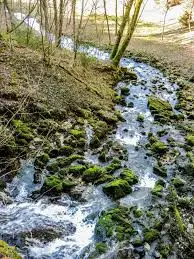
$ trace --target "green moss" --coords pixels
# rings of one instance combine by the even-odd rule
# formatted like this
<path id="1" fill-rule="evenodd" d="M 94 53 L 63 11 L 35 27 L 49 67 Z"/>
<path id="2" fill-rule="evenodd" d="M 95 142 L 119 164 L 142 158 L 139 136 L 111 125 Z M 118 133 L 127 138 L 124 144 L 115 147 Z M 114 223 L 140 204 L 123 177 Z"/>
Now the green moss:
<path id="1" fill-rule="evenodd" d="M 40 168 L 44 168 L 44 167 L 47 163 L 49 160 L 49 155 L 46 153 L 44 153 L 36 157 L 34 164 L 36 166 Z"/>
<path id="2" fill-rule="evenodd" d="M 143 243 L 143 241 L 141 237 L 139 236 L 138 236 L 133 240 L 132 244 L 137 247 L 142 245 Z"/>
<path id="3" fill-rule="evenodd" d="M 103 185 L 103 190 L 105 194 L 106 194 L 112 198 L 116 200 L 117 199 L 121 198 L 132 192 L 132 189 L 130 185 L 126 180 L 121 179 L 117 179 L 113 181 L 104 186 Z"/>
<path id="4" fill-rule="evenodd" d="M 142 122 L 144 122 L 144 115 L 142 114 L 138 114 L 137 119 L 137 121 Z"/>
<path id="5" fill-rule="evenodd" d="M 179 187 L 180 187 L 184 186 L 185 182 L 181 179 L 177 177 L 176 177 L 171 180 L 174 186 L 178 188 Z"/>
<path id="6" fill-rule="evenodd" d="M 160 166 L 156 165 L 155 167 L 154 165 L 153 172 L 157 175 L 163 177 L 167 177 L 167 170 L 162 166 Z"/>
<path id="7" fill-rule="evenodd" d="M 82 175 L 82 179 L 86 182 L 93 182 L 93 183 L 101 178 L 104 174 L 104 172 L 101 167 L 97 166 L 94 166 L 90 168 L 85 171 Z"/>
<path id="8" fill-rule="evenodd" d="M 23 122 L 20 120 L 13 120 L 12 123 L 15 128 L 16 142 L 18 138 L 19 140 L 23 139 L 28 142 L 29 142 L 34 138 L 33 131 L 29 126 L 28 124 Z M 21 145 L 21 142 L 20 143 Z"/>
<path id="9" fill-rule="evenodd" d="M 4 257 L 2 258 L 18 259 L 22 259 L 22 258 L 19 254 L 14 246 L 10 246 L 5 242 L 2 240 L 0 240 L 0 254 Z"/>
<path id="10" fill-rule="evenodd" d="M 152 195 L 160 197 L 162 197 L 163 186 L 157 183 L 156 183 L 153 189 L 152 190 Z"/>
<path id="11" fill-rule="evenodd" d="M 113 176 L 107 174 L 103 174 L 99 179 L 95 181 L 95 183 L 96 185 L 111 181 L 112 179 L 113 181 Z"/>
<path id="12" fill-rule="evenodd" d="M 69 167 L 68 170 L 69 173 L 75 175 L 73 176 L 78 176 L 82 175 L 82 174 L 86 169 L 87 168 L 83 165 L 73 165 Z"/>
<path id="13" fill-rule="evenodd" d="M 11 131 L 6 127 L 2 125 L 0 125 L 0 144 L 1 142 L 0 149 L 0 157 L 4 157 L 11 156 L 17 151 L 17 147 L 14 136 L 13 135 Z M 6 142 L 5 140 L 6 138 Z"/>
<path id="14" fill-rule="evenodd" d="M 129 87 L 125 86 L 126 87 L 122 87 L 121 90 L 121 95 L 127 96 L 128 94 L 129 96 L 130 89 L 129 91 Z"/>
<path id="15" fill-rule="evenodd" d="M 71 146 L 64 146 L 60 148 L 59 153 L 59 154 L 63 156 L 64 155 L 65 156 L 69 156 L 73 154 L 74 150 Z"/>
<path id="16" fill-rule="evenodd" d="M 51 176 L 47 176 L 45 181 L 44 186 L 47 190 L 52 189 L 49 191 L 56 193 L 61 193 L 63 191 L 67 191 L 71 188 L 76 185 L 75 183 L 67 179 L 68 180 L 63 180 L 58 177 L 59 176 L 53 175 Z"/>
<path id="17" fill-rule="evenodd" d="M 186 139 L 188 145 L 193 146 L 194 146 L 194 135 L 188 135 Z"/>
<path id="18" fill-rule="evenodd" d="M 159 155 L 165 154 L 168 150 L 168 146 L 164 143 L 161 141 L 159 140 L 155 142 L 151 145 L 151 151 Z"/>
<path id="19" fill-rule="evenodd" d="M 90 147 L 93 148 L 98 148 L 100 145 L 101 144 L 99 138 L 98 137 L 94 135 L 90 143 Z"/>
<path id="20" fill-rule="evenodd" d="M 172 109 L 171 105 L 167 102 L 162 100 L 156 96 L 149 96 L 148 101 L 148 105 L 151 111 L 154 116 L 155 120 L 162 121 L 166 121 L 168 120 L 174 115 Z"/>
<path id="21" fill-rule="evenodd" d="M 100 255 L 106 253 L 108 249 L 107 245 L 105 243 L 99 242 L 101 243 L 96 243 L 95 250 L 96 255 Z"/>
<path id="22" fill-rule="evenodd" d="M 53 173 L 58 171 L 58 163 L 56 162 L 54 162 L 48 165 L 47 166 L 46 168 L 48 171 Z"/>
<path id="23" fill-rule="evenodd" d="M 130 185 L 132 185 L 138 183 L 138 178 L 134 172 L 130 169 L 124 169 L 120 174 L 120 178 L 127 181 Z"/>
<path id="24" fill-rule="evenodd" d="M 0 191 L 4 190 L 6 187 L 6 182 L 2 179 L 0 177 Z"/>
<path id="25" fill-rule="evenodd" d="M 110 164 L 104 167 L 104 170 L 108 173 L 112 174 L 117 170 L 120 168 L 121 168 L 121 161 L 118 159 L 115 160 Z"/>
<path id="26" fill-rule="evenodd" d="M 151 243 L 152 242 L 158 238 L 159 236 L 159 232 L 157 230 L 153 229 L 148 229 L 150 230 L 145 230 L 144 233 L 144 238 L 145 242 Z"/>
<path id="27" fill-rule="evenodd" d="M 184 226 L 183 221 L 179 211 L 176 205 L 175 204 L 173 208 L 174 210 L 175 218 L 177 222 L 179 231 L 182 233 L 185 231 L 185 224 Z"/>
<path id="28" fill-rule="evenodd" d="M 69 165 L 73 162 L 77 160 L 83 160 L 83 156 L 77 154 L 73 154 L 68 157 L 64 158 L 57 158 L 57 160 L 56 160 L 58 164 L 59 167 L 64 167 Z"/>
<path id="29" fill-rule="evenodd" d="M 163 258 L 168 258 L 168 257 L 170 254 L 172 250 L 172 245 L 167 244 L 163 243 L 159 245 L 159 253 L 161 254 Z"/>
<path id="30" fill-rule="evenodd" d="M 133 208 L 133 214 L 135 218 L 138 218 L 142 216 L 143 215 L 143 211 L 139 209 L 135 208 L 134 210 Z"/>
<path id="31" fill-rule="evenodd" d="M 93 128 L 94 132 L 97 137 L 97 138 L 101 139 L 105 137 L 109 130 L 109 128 L 106 122 L 104 121 L 97 121 L 93 126 Z"/>
<path id="32" fill-rule="evenodd" d="M 123 207 L 119 207 L 117 208 L 108 210 L 107 212 L 102 213 L 96 225 L 95 230 L 96 237 L 102 240 L 106 240 L 106 237 L 114 237 L 115 239 L 120 241 L 125 240 L 129 240 L 132 235 L 134 234 L 134 230 L 130 221 L 129 222 L 130 214 L 130 210 L 127 208 Z"/>
<path id="33" fill-rule="evenodd" d="M 103 120 L 109 124 L 116 124 L 118 121 L 118 117 L 112 112 L 101 110 L 97 112 L 99 113 L 98 114 L 101 118 Z"/>
<path id="34" fill-rule="evenodd" d="M 126 97 L 117 95 L 115 98 L 116 105 L 117 104 L 119 104 L 125 106 L 126 104 L 125 98 Z"/>
<path id="35" fill-rule="evenodd" d="M 70 131 L 71 135 L 72 135 L 77 139 L 86 137 L 85 136 L 85 132 L 82 130 L 74 129 Z"/>

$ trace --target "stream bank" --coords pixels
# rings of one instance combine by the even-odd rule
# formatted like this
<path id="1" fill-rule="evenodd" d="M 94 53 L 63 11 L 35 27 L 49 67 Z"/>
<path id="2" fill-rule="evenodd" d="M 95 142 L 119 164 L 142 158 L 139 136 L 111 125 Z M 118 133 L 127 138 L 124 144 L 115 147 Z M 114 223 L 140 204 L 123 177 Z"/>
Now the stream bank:
<path id="1" fill-rule="evenodd" d="M 7 191 L 14 202 L 9 205 L 2 205 L 0 212 L 2 216 L 1 237 L 11 244 L 16 245 L 21 249 L 22 254 L 28 258 L 97 258 L 101 256 L 105 258 L 175 258 L 179 256 L 181 248 L 174 233 L 180 232 L 180 239 L 184 235 L 191 234 L 193 225 L 192 220 L 191 207 L 193 171 L 192 166 L 192 156 L 193 148 L 192 133 L 185 138 L 185 133 L 181 126 L 185 116 L 176 110 L 177 100 L 176 92 L 178 88 L 176 84 L 172 83 L 158 70 L 146 64 L 129 59 L 124 57 L 120 65 L 126 68 L 122 79 L 116 86 L 116 112 L 114 116 L 109 113 L 99 113 L 103 121 L 92 124 L 86 110 L 81 112 L 83 119 L 76 122 L 72 125 L 66 125 L 65 132 L 61 131 L 60 141 L 53 146 L 45 148 L 44 152 L 29 162 L 23 161 L 21 173 L 7 186 Z M 108 59 L 108 54 L 93 48 L 86 52 L 102 59 Z M 13 125 L 26 133 L 31 133 L 24 121 L 16 120 Z M 184 251 L 186 258 L 192 258 L 191 251 Z M 48 132 L 47 125 L 42 124 L 41 131 Z M 185 245 L 189 244 L 189 237 L 184 239 Z M 179 210 L 186 226 L 182 228 L 182 221 Z M 127 71 L 132 69 L 136 74 Z M 111 127 L 117 123 L 117 128 Z M 121 121 L 118 124 L 118 116 Z M 109 131 L 109 125 L 113 130 Z M 58 133 L 58 128 L 54 130 Z"/>

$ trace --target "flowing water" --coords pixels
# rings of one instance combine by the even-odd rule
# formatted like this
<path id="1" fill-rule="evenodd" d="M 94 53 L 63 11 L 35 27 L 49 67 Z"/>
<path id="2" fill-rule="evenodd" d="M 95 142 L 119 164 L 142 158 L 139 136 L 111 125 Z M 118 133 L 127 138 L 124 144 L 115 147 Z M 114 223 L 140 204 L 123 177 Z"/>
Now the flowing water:
<path id="1" fill-rule="evenodd" d="M 81 200 L 75 200 L 66 195 L 50 199 L 43 197 L 36 200 L 31 198 L 32 192 L 41 188 L 42 184 L 34 184 L 33 179 L 34 171 L 33 162 L 29 162 L 23 161 L 23 165 L 20 173 L 7 188 L 8 191 L 14 202 L 8 205 L 0 205 L 0 236 L 12 244 L 17 245 L 21 248 L 24 258 L 80 258 L 80 255 L 88 245 L 93 242 L 94 234 L 94 229 L 98 216 L 102 211 L 115 205 L 102 191 L 102 186 L 89 186 L 84 189 Z M 121 66 L 134 70 L 138 76 L 138 81 L 129 83 L 119 82 L 116 88 L 119 94 L 121 86 L 126 86 L 130 88 L 130 93 L 126 98 L 126 103 L 133 102 L 134 106 L 131 108 L 119 105 L 115 108 L 119 110 L 125 119 L 125 122 L 120 123 L 115 132 L 108 137 L 108 140 L 115 140 L 124 146 L 128 151 L 128 160 L 121 162 L 135 171 L 139 177 L 139 183 L 134 186 L 132 194 L 126 196 L 118 201 L 122 205 L 129 206 L 134 205 L 145 208 L 150 205 L 152 201 L 150 192 L 157 180 L 157 176 L 153 174 L 153 167 L 156 162 L 152 156 L 148 156 L 146 148 L 144 147 L 147 140 L 147 133 L 151 131 L 155 133 L 159 130 L 163 129 L 167 129 L 168 133 L 168 137 L 173 137 L 181 143 L 185 141 L 183 137 L 173 126 L 155 124 L 152 116 L 147 106 L 148 96 L 153 93 L 166 100 L 174 107 L 177 101 L 176 96 L 177 85 L 170 83 L 168 79 L 158 70 L 148 65 L 133 60 L 128 58 L 121 59 Z M 81 46 L 79 50 L 98 59 L 105 60 L 109 59 L 109 53 L 97 49 L 93 47 L 88 47 Z M 98 155 L 93 153 L 88 149 L 85 153 L 85 159 L 90 162 L 102 164 L 98 160 Z M 41 30 L 39 23 L 33 18 L 29 18 L 24 22 L 38 32 Z M 73 43 L 71 39 L 64 37 L 60 45 L 64 48 L 73 49 Z M 88 147 L 92 136 L 92 128 L 86 124 L 87 141 Z M 41 231 L 45 231 L 52 236 L 51 240 L 45 240 Z M 145 119 L 143 123 L 138 123 L 137 118 L 138 114 L 143 114 Z M 14 14 L 19 19 L 24 17 L 20 14 Z M 24 233 L 28 233 L 28 236 L 24 238 Z M 164 137 L 162 140 L 167 141 Z"/>

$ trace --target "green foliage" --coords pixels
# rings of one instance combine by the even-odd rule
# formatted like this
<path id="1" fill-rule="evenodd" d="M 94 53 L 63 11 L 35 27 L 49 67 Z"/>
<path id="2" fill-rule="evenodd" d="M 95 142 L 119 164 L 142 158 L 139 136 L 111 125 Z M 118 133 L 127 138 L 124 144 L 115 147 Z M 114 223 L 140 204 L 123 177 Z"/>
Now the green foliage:
<path id="1" fill-rule="evenodd" d="M 116 200 L 117 199 L 121 198 L 132 192 L 132 189 L 130 185 L 126 180 L 121 179 L 117 179 L 109 183 L 104 186 L 103 185 L 103 190 L 105 194 L 106 194 L 112 198 Z"/>
<path id="2" fill-rule="evenodd" d="M 5 242 L 2 240 L 0 240 L 0 254 L 4 257 L 2 258 L 18 259 L 22 259 L 22 258 L 19 254 L 14 246 L 10 246 Z"/>

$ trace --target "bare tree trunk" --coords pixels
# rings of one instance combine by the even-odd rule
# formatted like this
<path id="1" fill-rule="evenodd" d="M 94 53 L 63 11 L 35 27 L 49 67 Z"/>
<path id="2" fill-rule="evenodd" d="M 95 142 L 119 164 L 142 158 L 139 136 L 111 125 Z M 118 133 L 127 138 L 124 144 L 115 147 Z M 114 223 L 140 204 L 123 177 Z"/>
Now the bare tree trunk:
<path id="1" fill-rule="evenodd" d="M 111 58 L 112 60 L 115 56 L 118 50 L 119 46 L 120 43 L 123 36 L 124 30 L 128 21 L 129 21 L 129 19 L 131 8 L 133 4 L 134 0 L 130 0 L 126 3 L 126 7 L 125 12 L 123 17 L 122 22 L 119 29 L 116 40 L 115 44 L 112 51 L 110 59 Z"/>
<path id="2" fill-rule="evenodd" d="M 57 1 L 55 0 L 53 0 L 53 5 L 54 13 L 54 17 L 55 31 L 55 35 L 57 41 L 58 31 L 58 14 Z"/>
<path id="3" fill-rule="evenodd" d="M 118 0 L 116 0 L 115 5 L 115 35 L 117 35 L 118 29 Z"/>
<path id="4" fill-rule="evenodd" d="M 7 32 L 13 29 L 14 25 L 12 14 L 10 7 L 7 0 L 4 0 L 4 7 L 5 11 L 6 21 Z M 9 20 L 8 22 L 7 12 L 9 16 Z M 10 24 L 10 29 L 9 26 L 9 22 Z"/>
<path id="5" fill-rule="evenodd" d="M 49 29 L 49 24 L 48 13 L 48 9 L 47 0 L 41 0 L 42 7 L 44 18 L 44 25 L 46 33 L 48 33 Z"/>
<path id="6" fill-rule="evenodd" d="M 167 14 L 169 9 L 168 0 L 166 2 L 166 10 L 164 16 L 163 24 L 162 33 L 162 41 L 164 37 L 164 33 L 166 21 Z"/>
<path id="7" fill-rule="evenodd" d="M 109 45 L 111 45 L 111 40 L 110 29 L 108 17 L 107 12 L 106 4 L 106 0 L 103 0 L 104 8 L 104 13 L 106 20 L 108 33 L 109 41 Z"/>
<path id="8" fill-rule="evenodd" d="M 74 47 L 74 60 L 76 59 L 77 53 L 76 34 L 76 0 L 72 0 L 72 7 L 73 23 L 73 31 Z"/>
<path id="9" fill-rule="evenodd" d="M 115 56 L 113 60 L 113 64 L 116 66 L 118 66 L 120 61 L 130 41 L 137 24 L 137 22 L 140 10 L 143 0 L 137 0 L 135 6 L 134 12 L 132 17 L 128 26 L 127 34 L 124 39 L 121 46 L 120 47 Z"/>
<path id="10" fill-rule="evenodd" d="M 59 25 L 58 40 L 58 44 L 57 44 L 59 47 L 61 38 L 62 34 L 63 28 L 64 12 L 64 0 L 60 0 L 59 13 Z"/>

